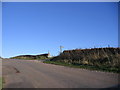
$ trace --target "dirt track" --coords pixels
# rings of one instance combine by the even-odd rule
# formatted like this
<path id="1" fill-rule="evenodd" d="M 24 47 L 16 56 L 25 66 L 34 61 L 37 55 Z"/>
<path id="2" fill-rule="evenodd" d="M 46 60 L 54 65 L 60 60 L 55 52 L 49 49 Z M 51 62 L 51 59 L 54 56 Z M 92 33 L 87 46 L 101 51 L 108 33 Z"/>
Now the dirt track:
<path id="1" fill-rule="evenodd" d="M 2 67 L 3 73 L 4 78 L 5 76 L 5 81 L 4 88 L 107 88 L 114 87 L 118 85 L 118 74 L 109 73 L 101 72 L 92 71 L 80 69 L 72 68 L 61 66 L 49 64 L 45 64 L 41 62 L 37 61 L 33 61 L 17 60 L 3 60 L 3 69 Z"/>

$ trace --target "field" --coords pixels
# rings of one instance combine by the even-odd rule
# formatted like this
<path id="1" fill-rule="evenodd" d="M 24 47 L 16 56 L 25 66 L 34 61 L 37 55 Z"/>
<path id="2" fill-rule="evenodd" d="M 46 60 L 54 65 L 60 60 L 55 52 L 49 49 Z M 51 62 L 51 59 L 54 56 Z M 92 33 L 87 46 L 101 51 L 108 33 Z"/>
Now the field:
<path id="1" fill-rule="evenodd" d="M 30 60 L 38 60 L 47 59 L 48 58 L 47 55 L 49 54 L 42 54 L 40 55 L 22 55 L 9 58 L 12 59 L 17 59 Z"/>

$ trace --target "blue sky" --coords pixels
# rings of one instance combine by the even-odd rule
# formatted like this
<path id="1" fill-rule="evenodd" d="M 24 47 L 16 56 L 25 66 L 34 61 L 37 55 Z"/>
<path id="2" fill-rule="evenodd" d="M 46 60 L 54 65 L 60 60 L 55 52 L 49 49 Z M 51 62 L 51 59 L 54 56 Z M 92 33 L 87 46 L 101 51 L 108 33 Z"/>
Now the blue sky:
<path id="1" fill-rule="evenodd" d="M 3 8 L 2 15 L 3 15 L 2 20 L 3 18 L 2 25 L 3 26 L 2 33 L 2 50 L 3 48 L 2 56 L 5 57 L 10 57 L 23 54 L 38 54 L 47 53 L 49 50 L 52 55 L 58 55 L 59 51 L 59 47 L 60 45 L 65 46 L 63 50 L 81 48 L 91 48 L 95 46 L 96 47 L 106 47 L 109 45 L 113 47 L 117 47 L 118 45 L 118 3 L 116 2 L 85 2 L 87 3 L 79 2 L 80 3 L 76 2 L 77 3 L 71 2 L 66 2 L 62 3 L 62 2 L 57 3 L 53 2 L 35 2 L 37 3 L 31 2 L 4 2 L 3 5 L 2 10 Z"/>
<path id="2" fill-rule="evenodd" d="M 0 1 L 0 14 L 1 12 L 0 17 L 0 57 L 2 54 L 2 3 Z"/>

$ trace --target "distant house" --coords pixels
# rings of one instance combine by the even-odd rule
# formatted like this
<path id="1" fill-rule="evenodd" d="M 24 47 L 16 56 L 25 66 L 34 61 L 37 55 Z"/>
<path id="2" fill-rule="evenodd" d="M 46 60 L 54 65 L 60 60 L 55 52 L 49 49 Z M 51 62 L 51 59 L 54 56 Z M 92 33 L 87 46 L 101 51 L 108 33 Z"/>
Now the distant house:
<path id="1" fill-rule="evenodd" d="M 51 57 L 50 53 L 48 51 L 48 57 Z"/>

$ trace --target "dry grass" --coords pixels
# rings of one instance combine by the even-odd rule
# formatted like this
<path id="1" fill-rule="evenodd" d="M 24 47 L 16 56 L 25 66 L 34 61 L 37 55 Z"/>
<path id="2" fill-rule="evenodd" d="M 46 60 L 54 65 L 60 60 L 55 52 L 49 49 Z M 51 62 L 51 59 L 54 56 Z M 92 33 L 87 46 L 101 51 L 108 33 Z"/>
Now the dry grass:
<path id="1" fill-rule="evenodd" d="M 110 47 L 112 48 L 108 47 L 110 48 L 97 48 L 87 49 L 83 49 L 67 50 L 62 52 L 64 53 L 62 53 L 58 56 L 53 58 L 52 60 L 51 58 L 51 61 L 55 61 L 59 62 L 58 61 L 63 63 L 77 65 L 86 65 L 93 66 L 101 68 L 102 67 L 114 69 L 117 69 L 117 71 L 120 65 L 120 48 L 114 48 Z"/>

